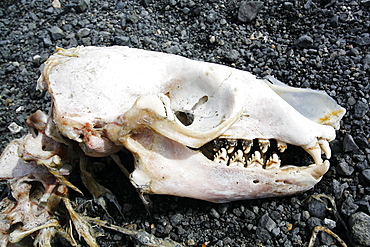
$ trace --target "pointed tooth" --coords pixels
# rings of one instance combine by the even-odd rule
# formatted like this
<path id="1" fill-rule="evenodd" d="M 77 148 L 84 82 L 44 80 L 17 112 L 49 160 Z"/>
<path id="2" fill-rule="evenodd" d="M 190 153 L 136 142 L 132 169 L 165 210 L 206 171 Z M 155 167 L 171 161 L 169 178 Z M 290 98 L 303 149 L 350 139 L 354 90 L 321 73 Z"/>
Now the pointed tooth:
<path id="1" fill-rule="evenodd" d="M 331 157 L 331 149 L 329 145 L 329 142 L 327 140 L 321 139 L 317 142 L 319 142 L 320 147 L 326 156 L 327 159 L 330 159 Z"/>
<path id="2" fill-rule="evenodd" d="M 227 156 L 227 152 L 225 148 L 221 148 L 217 153 L 215 156 L 214 161 L 214 162 L 218 163 L 227 164 L 227 163 L 229 159 L 228 154 Z"/>
<path id="3" fill-rule="evenodd" d="M 279 168 L 281 163 L 281 161 L 279 157 L 276 153 L 273 153 L 269 160 L 267 161 L 266 165 L 266 169 L 277 168 Z"/>
<path id="4" fill-rule="evenodd" d="M 263 163 L 263 159 L 261 157 L 261 153 L 259 151 L 255 151 L 255 152 L 247 162 L 247 166 L 250 167 L 261 167 L 262 169 Z"/>
<path id="5" fill-rule="evenodd" d="M 307 169 L 311 169 L 311 174 L 315 179 L 319 180 L 328 170 L 330 166 L 330 162 L 327 160 L 325 160 L 321 165 L 317 166 L 312 166 Z"/>
<path id="6" fill-rule="evenodd" d="M 253 142 L 250 140 L 243 140 L 241 141 L 243 150 L 245 153 L 249 153 L 251 149 Z"/>
<path id="7" fill-rule="evenodd" d="M 260 148 L 260 149 L 262 153 L 266 153 L 268 149 L 268 148 L 270 145 L 270 141 L 267 139 L 260 139 L 258 140 Z"/>
<path id="8" fill-rule="evenodd" d="M 311 155 L 314 160 L 316 165 L 321 165 L 323 161 L 322 162 L 321 155 L 321 149 L 318 142 L 316 138 L 312 141 L 312 142 L 306 145 L 302 146 L 303 149 Z"/>
<path id="9" fill-rule="evenodd" d="M 284 141 L 277 140 L 277 146 L 278 150 L 282 153 L 287 149 L 287 143 L 283 142 Z"/>
<path id="10" fill-rule="evenodd" d="M 243 156 L 243 151 L 239 149 L 239 151 L 238 149 L 232 158 L 231 157 L 230 164 L 233 163 L 243 163 L 245 162 L 245 158 Z"/>

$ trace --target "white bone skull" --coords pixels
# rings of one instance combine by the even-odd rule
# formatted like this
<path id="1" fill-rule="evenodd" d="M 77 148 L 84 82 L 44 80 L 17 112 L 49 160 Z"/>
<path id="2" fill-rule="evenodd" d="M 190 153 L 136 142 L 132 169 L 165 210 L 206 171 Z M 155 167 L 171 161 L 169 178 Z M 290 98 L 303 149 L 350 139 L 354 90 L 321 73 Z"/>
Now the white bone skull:
<path id="1" fill-rule="evenodd" d="M 345 111 L 324 93 L 306 89 L 291 88 L 273 79 L 273 83 L 257 78 L 250 73 L 225 66 L 187 59 L 179 56 L 124 47 L 81 47 L 65 50 L 60 48 L 47 61 L 38 82 L 38 89 L 48 90 L 52 97 L 53 103 L 46 134 L 55 139 L 63 136 L 78 142 L 87 155 L 101 157 L 115 153 L 123 147 L 131 151 L 135 159 L 135 169 L 130 176 L 132 183 L 143 193 L 165 194 L 189 197 L 216 202 L 287 195 L 308 190 L 319 181 L 329 168 L 329 161 L 321 158 L 322 151 L 330 159 L 329 142 L 335 138 L 335 131 Z M 288 144 L 300 146 L 313 157 L 315 163 L 302 167 L 281 163 L 279 156 Z"/>

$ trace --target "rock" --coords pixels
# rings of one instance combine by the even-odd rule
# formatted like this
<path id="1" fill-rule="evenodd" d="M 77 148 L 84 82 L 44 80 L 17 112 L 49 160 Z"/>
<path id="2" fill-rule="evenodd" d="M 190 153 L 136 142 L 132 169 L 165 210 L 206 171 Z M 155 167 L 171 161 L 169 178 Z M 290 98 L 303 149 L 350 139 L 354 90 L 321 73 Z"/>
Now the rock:
<path id="1" fill-rule="evenodd" d="M 126 36 L 115 36 L 114 39 L 115 44 L 123 46 L 129 46 L 130 44 L 130 38 Z"/>
<path id="2" fill-rule="evenodd" d="M 354 171 L 354 167 L 350 166 L 349 166 L 347 162 L 344 161 L 346 160 L 341 160 L 341 162 L 339 162 L 339 163 L 336 167 L 336 171 L 341 175 L 348 176 L 352 175 L 352 174 Z"/>
<path id="3" fill-rule="evenodd" d="M 80 38 L 85 37 L 90 35 L 91 30 L 88 28 L 83 28 L 79 30 L 78 29 L 77 36 Z"/>
<path id="4" fill-rule="evenodd" d="M 308 10 L 316 8 L 316 4 L 313 2 L 311 1 L 313 0 L 309 0 L 304 4 L 304 8 Z"/>
<path id="5" fill-rule="evenodd" d="M 49 29 L 51 36 L 54 39 L 52 40 L 57 40 L 62 39 L 66 36 L 65 35 L 63 31 L 63 30 L 56 26 L 53 27 Z"/>
<path id="6" fill-rule="evenodd" d="M 366 246 L 370 246 L 370 216 L 366 214 L 363 212 L 358 212 L 354 214 L 349 218 L 349 226 L 352 237 L 354 241 L 358 244 Z"/>
<path id="7" fill-rule="evenodd" d="M 338 15 L 334 15 L 331 19 L 330 21 L 330 25 L 335 28 L 336 27 L 340 26 L 339 25 L 339 19 Z"/>
<path id="8" fill-rule="evenodd" d="M 227 51 L 224 57 L 225 61 L 231 63 L 233 63 L 237 61 L 240 56 L 240 53 L 236 50 L 234 49 Z"/>
<path id="9" fill-rule="evenodd" d="M 359 206 L 354 203 L 354 199 L 351 197 L 347 197 L 343 203 L 341 208 L 341 212 L 346 215 L 349 216 L 354 213 L 356 212 L 359 207 Z"/>
<path id="10" fill-rule="evenodd" d="M 240 6 L 238 11 L 238 15 L 237 17 L 239 21 L 244 22 L 250 22 L 255 19 L 259 11 L 262 7 L 263 6 L 263 2 L 257 1 L 243 1 Z"/>
<path id="11" fill-rule="evenodd" d="M 362 175 L 366 180 L 366 181 L 370 183 L 370 169 L 366 169 L 362 171 Z"/>
<path id="12" fill-rule="evenodd" d="M 124 2 L 122 1 L 118 1 L 120 2 L 117 2 L 116 7 L 117 10 L 123 9 L 128 5 Z"/>
<path id="13" fill-rule="evenodd" d="M 311 48 L 313 44 L 313 40 L 310 36 L 306 35 L 304 35 L 300 37 L 296 40 L 295 44 L 297 44 L 295 45 L 301 48 Z"/>
<path id="14" fill-rule="evenodd" d="M 359 150 L 359 148 L 356 143 L 355 143 L 353 138 L 350 134 L 346 134 L 343 140 L 343 151 L 346 152 L 351 152 Z"/>
<path id="15" fill-rule="evenodd" d="M 171 224 L 174 226 L 178 225 L 183 219 L 185 217 L 181 214 L 177 213 L 178 214 L 174 214 L 170 219 Z"/>
<path id="16" fill-rule="evenodd" d="M 257 227 L 256 232 L 256 234 L 257 238 L 264 242 L 265 242 L 271 239 L 271 235 L 269 233 L 265 228 L 261 227 Z"/>
<path id="17" fill-rule="evenodd" d="M 277 227 L 277 224 L 272 220 L 268 214 L 268 213 L 264 214 L 260 219 L 258 224 L 261 228 L 262 227 L 270 232 L 275 228 Z"/>
<path id="18" fill-rule="evenodd" d="M 15 134 L 20 132 L 23 128 L 23 127 L 18 125 L 14 122 L 12 122 L 8 127 L 8 128 L 12 134 Z"/>
<path id="19" fill-rule="evenodd" d="M 364 149 L 368 147 L 369 147 L 370 143 L 368 139 L 364 136 L 358 136 L 354 137 L 354 140 L 356 144 L 357 144 L 360 149 Z"/>
<path id="20" fill-rule="evenodd" d="M 369 45 L 370 43 L 370 34 L 368 33 L 364 33 L 362 34 L 356 38 L 355 43 L 361 46 Z"/>
<path id="21" fill-rule="evenodd" d="M 333 181 L 333 193 L 336 199 L 340 199 L 342 197 L 343 191 L 349 187 L 348 183 L 346 182 L 342 184 L 337 180 L 335 178 Z"/>
<path id="22" fill-rule="evenodd" d="M 206 18 L 207 22 L 212 24 L 213 23 L 217 20 L 218 17 L 216 12 L 214 11 L 210 11 L 207 16 Z"/>
<path id="23" fill-rule="evenodd" d="M 213 217 L 217 219 L 220 218 L 220 215 L 213 207 L 210 211 L 210 213 Z"/>
<path id="24" fill-rule="evenodd" d="M 326 216 L 326 207 L 323 203 L 318 200 L 311 198 L 308 203 L 307 206 L 307 208 L 311 216 L 316 217 L 322 219 Z"/>
<path id="25" fill-rule="evenodd" d="M 354 116 L 358 118 L 362 118 L 369 110 L 369 106 L 368 102 L 367 104 L 362 101 L 359 101 L 355 104 L 354 109 Z"/>
<path id="26" fill-rule="evenodd" d="M 86 11 L 90 5 L 90 0 L 79 0 L 76 6 L 75 7 L 76 12 L 78 13 L 82 13 Z"/>
<path id="27" fill-rule="evenodd" d="M 359 51 L 355 48 L 351 48 L 347 53 L 347 55 L 352 56 L 358 56 L 359 55 Z"/>

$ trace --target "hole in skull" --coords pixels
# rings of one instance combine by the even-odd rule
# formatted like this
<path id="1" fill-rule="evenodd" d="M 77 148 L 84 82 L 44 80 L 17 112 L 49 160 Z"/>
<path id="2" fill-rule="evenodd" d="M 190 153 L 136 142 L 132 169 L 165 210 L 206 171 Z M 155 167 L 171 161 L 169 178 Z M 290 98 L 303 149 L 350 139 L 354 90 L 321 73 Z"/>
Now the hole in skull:
<path id="1" fill-rule="evenodd" d="M 192 124 L 194 120 L 194 116 L 193 114 L 179 111 L 176 111 L 175 114 L 177 118 L 183 125 L 188 126 Z"/>
<path id="2" fill-rule="evenodd" d="M 37 181 L 33 181 L 29 183 L 32 185 L 30 190 L 29 193 L 29 197 L 30 201 L 39 202 L 43 195 L 44 195 L 45 191 L 45 189 L 42 183 Z"/>
<path id="3" fill-rule="evenodd" d="M 254 182 L 252 183 L 258 184 L 260 181 L 256 179 L 252 181 Z"/>

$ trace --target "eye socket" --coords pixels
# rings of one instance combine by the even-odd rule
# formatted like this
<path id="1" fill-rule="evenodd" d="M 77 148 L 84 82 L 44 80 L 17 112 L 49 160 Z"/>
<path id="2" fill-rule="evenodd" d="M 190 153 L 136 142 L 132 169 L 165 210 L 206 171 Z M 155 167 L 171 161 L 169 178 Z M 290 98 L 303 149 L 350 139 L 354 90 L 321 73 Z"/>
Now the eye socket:
<path id="1" fill-rule="evenodd" d="M 177 111 L 176 110 L 175 115 L 177 118 L 183 125 L 188 126 L 192 124 L 194 120 L 194 116 L 193 114 L 179 111 Z"/>

